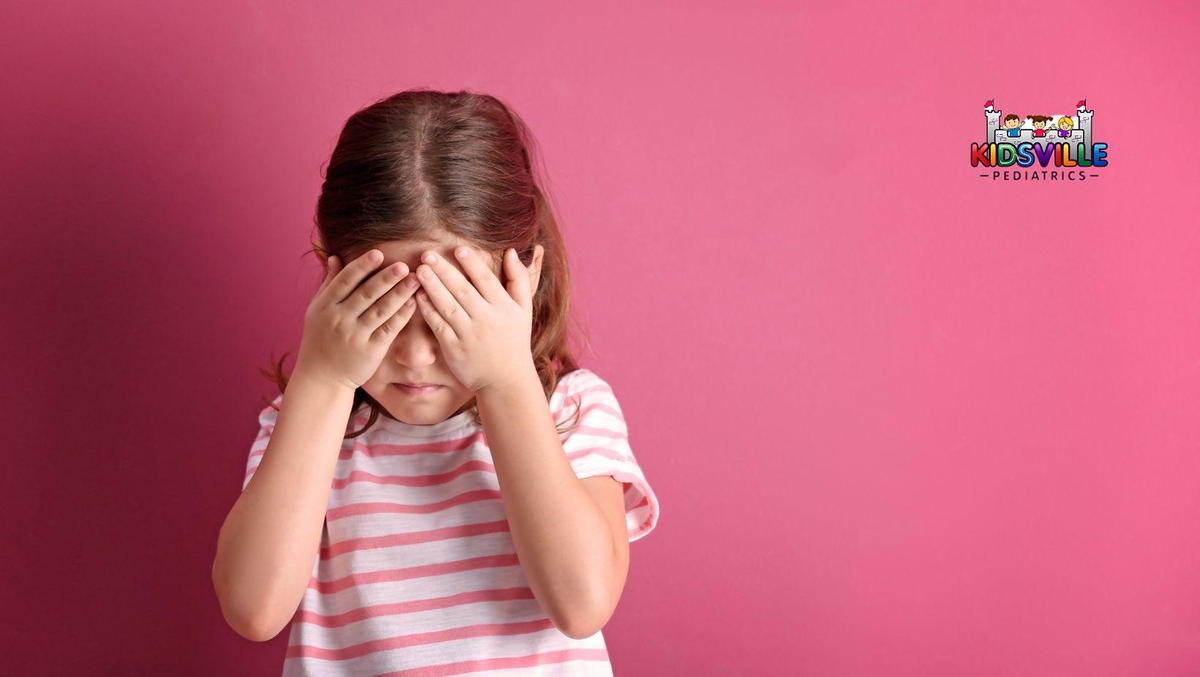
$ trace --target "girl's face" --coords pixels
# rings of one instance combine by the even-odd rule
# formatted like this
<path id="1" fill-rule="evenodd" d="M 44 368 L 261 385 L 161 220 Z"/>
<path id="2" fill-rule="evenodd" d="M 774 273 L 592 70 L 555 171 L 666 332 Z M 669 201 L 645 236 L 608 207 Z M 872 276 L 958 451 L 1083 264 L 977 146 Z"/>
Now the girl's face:
<path id="1" fill-rule="evenodd" d="M 456 379 L 440 356 L 440 344 L 418 309 L 396 337 L 373 376 L 362 386 L 394 419 L 414 425 L 432 425 L 467 410 L 475 394 Z M 375 270 L 381 270 L 396 262 L 405 262 L 413 278 L 423 256 L 427 251 L 435 252 L 469 278 L 453 254 L 455 246 L 464 245 L 491 262 L 493 273 L 500 277 L 499 259 L 467 241 L 444 234 L 440 239 L 413 241 L 390 241 L 366 246 L 351 255 L 354 259 L 374 247 L 384 253 L 384 260 Z M 413 394 L 395 384 L 400 383 L 431 383 L 441 386 L 429 392 Z"/>
<path id="2" fill-rule="evenodd" d="M 1067 117 L 1059 120 L 1058 125 L 1061 129 L 1071 129 L 1073 125 L 1071 118 Z"/>

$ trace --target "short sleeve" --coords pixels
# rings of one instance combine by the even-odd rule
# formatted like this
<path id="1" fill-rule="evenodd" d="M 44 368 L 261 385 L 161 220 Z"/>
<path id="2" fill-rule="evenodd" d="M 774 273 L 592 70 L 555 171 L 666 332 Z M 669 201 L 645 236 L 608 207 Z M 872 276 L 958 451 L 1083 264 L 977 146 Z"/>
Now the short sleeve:
<path id="1" fill-rule="evenodd" d="M 246 470 L 242 486 L 242 490 L 244 491 L 258 466 L 261 462 L 276 423 L 278 412 L 276 408 L 280 406 L 282 401 L 282 393 L 276 397 L 271 406 L 264 408 L 258 415 L 259 430 L 250 448 L 246 466 Z"/>
<path id="2" fill-rule="evenodd" d="M 571 467 L 580 479 L 608 474 L 623 483 L 627 532 L 630 543 L 650 534 L 659 518 L 659 502 L 636 459 L 629 443 L 628 432 L 622 411 L 611 386 L 592 371 L 581 368 L 562 376 L 552 396 L 551 407 L 556 425 L 561 430 L 573 424 L 560 438 Z M 580 411 L 576 417 L 576 401 Z"/>

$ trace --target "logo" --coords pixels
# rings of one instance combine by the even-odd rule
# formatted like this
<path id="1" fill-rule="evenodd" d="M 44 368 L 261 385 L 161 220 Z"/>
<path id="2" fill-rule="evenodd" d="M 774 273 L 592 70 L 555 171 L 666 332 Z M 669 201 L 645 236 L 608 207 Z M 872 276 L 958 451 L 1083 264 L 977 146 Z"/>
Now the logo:
<path id="1" fill-rule="evenodd" d="M 987 100 L 984 109 L 987 126 L 986 142 L 971 144 L 970 161 L 972 167 L 990 169 L 978 176 L 1003 181 L 1037 180 L 1058 181 L 1082 181 L 1100 176 L 1098 169 L 1108 165 L 1107 144 L 1093 141 L 1093 111 L 1087 109 L 1085 99 L 1077 102 L 1075 115 L 1020 115 L 993 108 L 994 100 Z"/>

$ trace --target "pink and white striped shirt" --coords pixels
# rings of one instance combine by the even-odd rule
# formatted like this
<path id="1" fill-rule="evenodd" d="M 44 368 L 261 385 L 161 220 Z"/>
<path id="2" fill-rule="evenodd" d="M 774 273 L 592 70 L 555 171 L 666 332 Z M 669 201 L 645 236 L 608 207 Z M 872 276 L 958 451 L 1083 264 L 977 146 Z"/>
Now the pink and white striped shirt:
<path id="1" fill-rule="evenodd" d="M 560 632 L 538 604 L 522 572 L 508 528 L 491 452 L 467 410 L 439 423 L 425 426 L 404 423 L 382 415 L 364 435 L 343 441 L 332 482 L 320 547 L 308 586 L 292 622 L 282 675 L 561 675 L 612 676 L 603 632 L 575 640 Z M 576 399 L 581 405 L 577 428 L 560 437 L 570 465 L 579 478 L 610 474 L 624 484 L 626 526 L 630 543 L 647 535 L 657 525 L 659 503 L 631 451 L 622 411 L 609 384 L 586 368 L 562 375 L 548 404 L 558 426 L 573 420 Z M 260 431 L 250 450 L 243 490 L 249 484 L 266 448 L 279 412 L 268 406 L 259 415 Z M 367 421 L 365 406 L 352 417 L 355 431 Z"/>

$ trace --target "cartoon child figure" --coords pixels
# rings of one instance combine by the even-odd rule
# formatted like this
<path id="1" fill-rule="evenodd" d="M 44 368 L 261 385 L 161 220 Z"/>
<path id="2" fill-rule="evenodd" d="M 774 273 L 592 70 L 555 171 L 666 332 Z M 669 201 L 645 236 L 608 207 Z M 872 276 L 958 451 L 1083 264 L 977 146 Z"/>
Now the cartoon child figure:
<path id="1" fill-rule="evenodd" d="M 1058 136 L 1063 137 L 1069 137 L 1073 128 L 1073 122 L 1071 117 L 1068 116 L 1064 116 L 1059 119 L 1057 124 L 1058 128 Z"/>
<path id="2" fill-rule="evenodd" d="M 1051 120 L 1052 117 L 1040 115 L 1032 115 L 1027 117 L 1032 120 L 1032 125 L 1034 129 L 1033 134 L 1034 137 L 1045 137 L 1047 122 Z"/>
<path id="3" fill-rule="evenodd" d="M 1007 131 L 1007 136 L 1012 137 L 1016 137 L 1020 136 L 1021 118 L 1015 114 L 1010 114 L 1005 117 L 1003 123 L 1004 127 Z"/>

